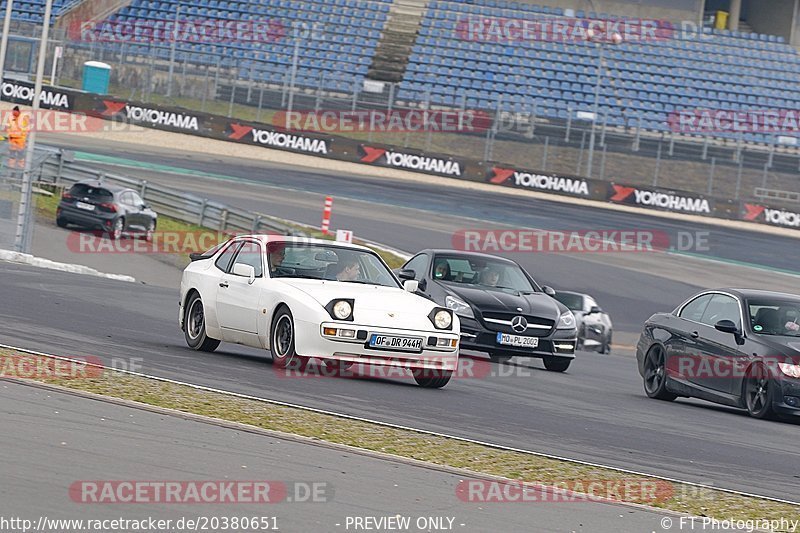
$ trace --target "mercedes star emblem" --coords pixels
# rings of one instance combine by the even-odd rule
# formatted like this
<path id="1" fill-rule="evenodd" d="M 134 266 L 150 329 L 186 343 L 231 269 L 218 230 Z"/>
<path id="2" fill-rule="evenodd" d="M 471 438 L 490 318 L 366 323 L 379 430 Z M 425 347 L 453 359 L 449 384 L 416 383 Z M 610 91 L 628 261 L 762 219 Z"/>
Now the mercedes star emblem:
<path id="1" fill-rule="evenodd" d="M 522 316 L 515 316 L 511 321 L 511 325 L 512 329 L 516 332 L 523 332 L 527 330 L 528 324 L 526 319 Z"/>

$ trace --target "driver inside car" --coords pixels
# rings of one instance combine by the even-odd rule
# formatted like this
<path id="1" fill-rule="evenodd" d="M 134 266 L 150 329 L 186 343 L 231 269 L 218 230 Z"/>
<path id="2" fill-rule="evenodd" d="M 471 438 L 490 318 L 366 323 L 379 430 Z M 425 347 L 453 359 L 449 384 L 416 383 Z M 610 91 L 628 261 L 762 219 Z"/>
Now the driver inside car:
<path id="1" fill-rule="evenodd" d="M 285 258 L 286 251 L 285 248 L 285 244 L 281 242 L 274 242 L 268 244 L 268 261 L 270 276 L 273 277 L 288 274 L 291 269 L 286 268 L 281 266 Z"/>

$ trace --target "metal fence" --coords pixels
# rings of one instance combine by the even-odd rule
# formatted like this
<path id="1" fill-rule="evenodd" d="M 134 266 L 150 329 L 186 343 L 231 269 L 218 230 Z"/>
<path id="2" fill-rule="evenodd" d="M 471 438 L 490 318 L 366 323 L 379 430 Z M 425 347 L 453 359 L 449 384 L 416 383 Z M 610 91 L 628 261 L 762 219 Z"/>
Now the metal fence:
<path id="1" fill-rule="evenodd" d="M 77 181 L 93 179 L 134 189 L 160 215 L 221 232 L 232 233 L 269 233 L 287 235 L 304 235 L 304 233 L 268 215 L 235 208 L 178 190 L 151 183 L 147 181 L 97 169 L 74 161 L 74 154 L 66 150 L 41 147 L 36 148 L 36 157 L 32 167 L 32 180 L 37 183 L 67 188 Z M 0 172 L 0 249 L 14 249 L 18 209 L 21 187 L 21 177 L 3 168 Z M 26 242 L 30 243 L 32 235 L 25 235 Z"/>
<path id="2" fill-rule="evenodd" d="M 569 109 L 565 120 L 539 117 L 537 99 L 522 102 L 522 112 L 499 111 L 499 105 L 482 111 L 494 118 L 493 126 L 486 131 L 467 133 L 415 132 L 381 132 L 339 133 L 363 141 L 501 163 L 532 171 L 586 176 L 640 185 L 652 185 L 735 199 L 771 199 L 790 206 L 800 201 L 800 147 L 779 144 L 776 135 L 771 144 L 757 145 L 734 140 L 656 132 L 641 127 L 642 116 L 632 112 L 623 116 L 596 115 L 596 120 L 578 120 L 578 112 L 590 109 Z M 398 97 L 398 85 L 390 83 L 366 86 L 360 77 L 344 73 L 333 74 L 320 71 L 293 84 L 290 65 L 270 65 L 283 70 L 282 82 L 259 80 L 254 74 L 254 60 L 239 59 L 223 53 L 196 53 L 180 45 L 171 46 L 72 42 L 59 35 L 50 47 L 64 46 L 63 60 L 55 71 L 55 83 L 68 87 L 79 87 L 85 60 L 103 61 L 111 66 L 111 93 L 118 97 L 149 103 L 172 105 L 256 122 L 274 122 L 277 111 L 334 109 L 345 110 L 389 109 L 394 110 L 440 109 L 427 100 L 404 100 Z M 600 90 L 602 99 L 618 98 L 612 83 Z M 466 109 L 466 98 L 456 98 L 457 108 Z M 330 89 L 331 75 L 336 77 L 336 89 Z M 608 75 L 610 65 L 603 63 L 604 75 Z"/>

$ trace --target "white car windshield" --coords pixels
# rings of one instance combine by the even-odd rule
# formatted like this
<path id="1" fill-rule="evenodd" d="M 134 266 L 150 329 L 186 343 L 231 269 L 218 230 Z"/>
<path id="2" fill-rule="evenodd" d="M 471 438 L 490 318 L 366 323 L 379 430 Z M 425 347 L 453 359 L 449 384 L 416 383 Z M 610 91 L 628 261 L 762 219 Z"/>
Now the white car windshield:
<path id="1" fill-rule="evenodd" d="M 353 283 L 369 284 L 400 288 L 400 286 L 395 277 L 375 253 L 332 245 L 294 243 L 269 243 L 268 248 L 268 263 L 270 270 L 270 277 L 315 279 Z"/>
<path id="2" fill-rule="evenodd" d="M 433 271 L 433 276 L 437 281 L 441 281 L 478 286 L 487 289 L 508 290 L 518 292 L 533 292 L 537 291 L 519 266 L 511 262 L 493 260 L 478 256 L 453 256 L 437 255 L 434 260 Z"/>

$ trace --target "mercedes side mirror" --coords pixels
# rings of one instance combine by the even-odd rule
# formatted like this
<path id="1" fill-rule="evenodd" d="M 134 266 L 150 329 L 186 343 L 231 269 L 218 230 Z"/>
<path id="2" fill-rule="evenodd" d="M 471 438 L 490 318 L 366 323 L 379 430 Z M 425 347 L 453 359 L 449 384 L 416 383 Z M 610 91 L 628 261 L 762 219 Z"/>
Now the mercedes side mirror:
<path id="1" fill-rule="evenodd" d="M 416 272 L 412 269 L 401 269 L 397 274 L 400 279 L 405 280 L 414 280 L 416 277 Z"/>
<path id="2" fill-rule="evenodd" d="M 548 286 L 542 286 L 542 291 L 546 294 L 552 297 L 555 297 L 556 293 L 556 291 L 552 288 Z"/>
<path id="3" fill-rule="evenodd" d="M 600 307 L 596 306 L 592 306 L 588 314 L 598 314 L 602 313 L 602 309 Z"/>

